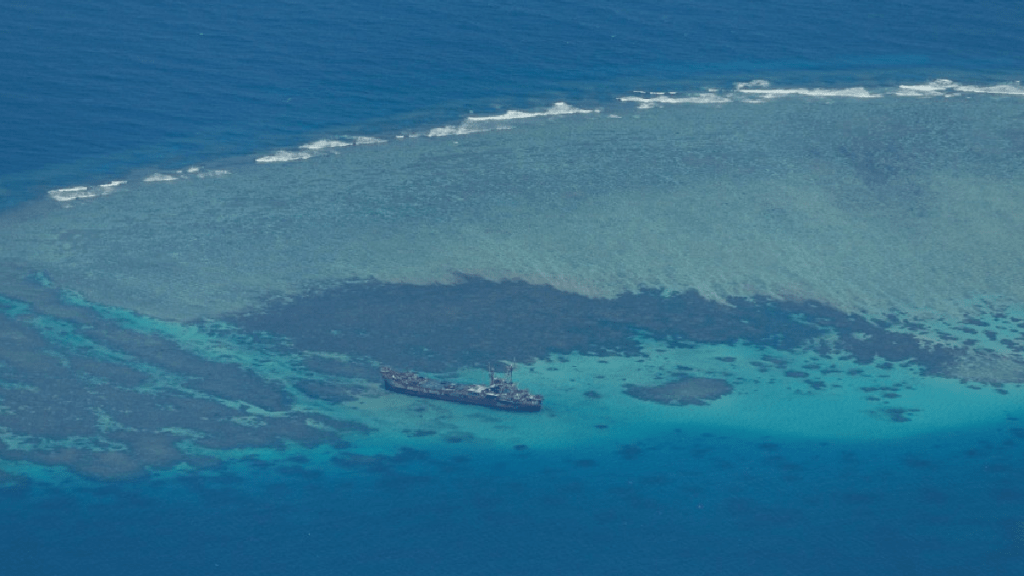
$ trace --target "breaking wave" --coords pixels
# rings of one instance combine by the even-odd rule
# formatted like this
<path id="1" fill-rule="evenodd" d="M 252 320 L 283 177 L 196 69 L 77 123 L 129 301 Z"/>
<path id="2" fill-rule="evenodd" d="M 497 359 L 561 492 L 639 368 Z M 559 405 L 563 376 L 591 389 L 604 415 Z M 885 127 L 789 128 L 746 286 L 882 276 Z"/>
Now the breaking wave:
<path id="1" fill-rule="evenodd" d="M 617 97 L 617 101 L 626 104 L 634 104 L 641 110 L 674 105 L 709 105 L 754 104 L 781 98 L 854 99 L 881 99 L 889 97 L 918 98 L 954 97 L 973 94 L 1024 96 L 1024 89 L 1019 80 L 988 85 L 965 84 L 946 79 L 938 79 L 927 83 L 899 85 L 894 87 L 775 87 L 767 80 L 757 79 L 734 83 L 732 89 L 712 88 L 694 92 L 658 91 L 634 91 L 633 95 Z M 595 108 L 580 108 L 565 102 L 558 102 L 545 109 L 531 111 L 511 110 L 491 115 L 470 115 L 459 123 L 395 135 L 393 140 L 422 137 L 437 138 L 468 135 L 488 131 L 514 129 L 518 123 L 549 117 L 589 115 L 619 118 L 619 114 Z M 344 153 L 344 149 L 360 145 L 388 143 L 389 138 L 363 135 L 338 138 L 322 138 L 296 147 L 254 157 L 254 162 L 262 164 L 281 164 L 312 159 L 322 155 Z M 49 190 L 49 197 L 57 201 L 64 202 L 107 195 L 127 180 L 120 180 L 97 186 L 72 186 Z M 191 174 L 200 177 L 229 175 L 227 170 L 205 171 L 193 166 L 185 169 L 157 172 L 141 179 L 147 183 L 177 180 Z"/>

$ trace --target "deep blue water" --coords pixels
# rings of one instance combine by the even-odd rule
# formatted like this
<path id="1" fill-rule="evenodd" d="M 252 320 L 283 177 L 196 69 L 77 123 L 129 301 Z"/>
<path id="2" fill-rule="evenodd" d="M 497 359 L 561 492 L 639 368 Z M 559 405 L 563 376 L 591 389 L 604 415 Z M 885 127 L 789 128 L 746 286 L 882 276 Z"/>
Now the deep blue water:
<path id="1" fill-rule="evenodd" d="M 1018 79 L 1024 67 L 1024 5 L 1016 1 L 825 1 L 821 0 L 682 2 L 400 0 L 386 3 L 279 0 L 86 4 L 61 0 L 41 4 L 18 0 L 5 6 L 0 24 L 0 210 L 62 186 L 98 183 L 154 168 L 211 163 L 338 134 L 385 134 L 456 121 L 472 111 L 547 105 L 562 99 L 578 105 L 600 104 L 633 90 L 686 89 L 763 77 L 783 85 L 858 85 L 932 80 Z M 318 474 L 296 467 L 293 475 L 277 477 L 256 468 L 180 481 L 115 483 L 93 489 L 14 487 L 0 493 L 0 570 L 4 575 L 234 574 L 1015 574 L 1024 568 L 1024 473 L 1019 426 L 1009 421 L 994 428 L 923 437 L 881 447 L 696 436 L 664 439 L 634 458 L 603 454 L 412 454 L 364 467 L 325 463 Z"/>
<path id="2" fill-rule="evenodd" d="M 1004 430 L 981 435 L 961 433 L 880 448 L 865 444 L 776 442 L 739 436 L 695 435 L 664 439 L 627 458 L 615 456 L 592 461 L 528 454 L 465 455 L 408 453 L 374 465 L 368 478 L 364 468 L 324 467 L 320 473 L 275 478 L 252 470 L 178 484 L 121 484 L 73 496 L 57 490 L 37 498 L 9 491 L 2 505 L 6 520 L 1 543 L 5 574 L 319 574 L 690 574 L 1016 574 L 1024 561 L 1024 521 L 1020 508 L 1020 438 Z"/>
<path id="3" fill-rule="evenodd" d="M 495 106 L 545 105 L 562 98 L 577 104 L 605 101 L 633 90 L 684 89 L 763 77 L 782 83 L 815 84 L 929 80 L 955 73 L 958 82 L 1011 75 L 1021 69 L 1024 47 L 1017 28 L 1024 10 L 1013 0 L 980 2 L 770 2 L 516 2 L 403 0 L 384 4 L 310 1 L 246 2 L 225 0 L 204 3 L 170 2 L 148 5 L 120 0 L 97 4 L 12 2 L 0 26 L 0 191 L 23 198 L 56 187 L 98 183 L 143 167 L 181 165 L 297 144 L 313 134 L 385 133 L 415 126 L 432 126 Z"/>

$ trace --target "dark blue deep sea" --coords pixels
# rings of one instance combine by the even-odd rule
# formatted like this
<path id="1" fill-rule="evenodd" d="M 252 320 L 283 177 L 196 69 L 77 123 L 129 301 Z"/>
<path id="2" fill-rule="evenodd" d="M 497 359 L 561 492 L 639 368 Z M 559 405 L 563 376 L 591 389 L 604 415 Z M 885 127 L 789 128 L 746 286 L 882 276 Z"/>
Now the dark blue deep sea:
<path id="1" fill-rule="evenodd" d="M 151 5 L 116 1 L 97 4 L 12 2 L 0 27 L 0 105 L 4 119 L 0 139 L 0 184 L 8 203 L 51 187 L 102 181 L 150 166 L 204 161 L 289 145 L 312 135 L 338 133 L 382 133 L 458 120 L 471 110 L 542 105 L 568 97 L 577 105 L 606 100 L 636 90 L 680 90 L 763 77 L 777 82 L 821 85 L 927 81 L 954 71 L 962 83 L 1019 72 L 1024 46 L 1017 29 L 1022 10 L 1017 2 L 771 2 L 576 2 L 402 1 L 379 4 L 351 2 L 222 2 L 167 2 Z"/>
<path id="2" fill-rule="evenodd" d="M 478 448 L 453 440 L 430 450 L 405 448 L 363 460 L 314 451 L 271 465 L 252 456 L 204 473 L 62 483 L 12 481 L 0 491 L 0 574 L 10 576 L 226 575 L 612 575 L 1024 575 L 1024 429 L 1017 406 L 997 422 L 912 435 L 894 442 L 780 439 L 761 432 L 688 427 L 640 445 L 583 447 L 577 452 Z M 843 87 L 921 83 L 950 76 L 963 84 L 1019 80 L 1024 69 L 1024 3 L 1008 0 L 718 1 L 604 0 L 396 0 L 384 3 L 316 0 L 37 2 L 14 0 L 5 4 L 0 19 L 0 212 L 46 196 L 48 189 L 103 183 L 177 165 L 229 166 L 239 158 L 338 135 L 387 135 L 459 122 L 469 114 L 544 107 L 559 101 L 594 107 L 635 90 L 695 90 L 763 77 L 783 86 Z"/>

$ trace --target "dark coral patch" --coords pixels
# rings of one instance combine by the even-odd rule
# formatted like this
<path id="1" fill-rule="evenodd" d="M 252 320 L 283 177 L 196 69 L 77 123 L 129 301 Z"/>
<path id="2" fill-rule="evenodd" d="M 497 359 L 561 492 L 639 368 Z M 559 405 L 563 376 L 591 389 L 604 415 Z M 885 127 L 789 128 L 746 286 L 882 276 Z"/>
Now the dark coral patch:
<path id="1" fill-rule="evenodd" d="M 888 408 L 877 411 L 882 415 L 887 417 L 894 422 L 898 422 L 902 423 L 911 421 L 910 416 L 912 413 L 921 411 L 917 409 L 891 408 Z"/>
<path id="2" fill-rule="evenodd" d="M 667 405 L 681 406 L 688 405 L 705 405 L 709 402 L 715 400 L 732 392 L 733 387 L 724 380 L 705 378 L 685 378 L 679 380 L 655 386 L 640 386 L 629 384 L 625 385 L 625 393 L 635 398 Z"/>
<path id="3" fill-rule="evenodd" d="M 450 443 L 459 443 L 473 441 L 475 437 L 472 433 L 466 432 L 453 432 L 448 434 L 443 437 L 444 441 Z"/>
<path id="4" fill-rule="evenodd" d="M 459 284 L 419 286 L 373 282 L 344 284 L 270 303 L 262 309 L 223 319 L 253 332 L 281 336 L 299 350 L 346 354 L 350 357 L 373 358 L 385 364 L 432 372 L 447 372 L 474 365 L 481 366 L 514 352 L 520 363 L 559 354 L 639 354 L 640 348 L 634 337 L 640 331 L 684 348 L 695 342 L 731 343 L 741 340 L 786 349 L 798 347 L 825 330 L 791 318 L 801 310 L 791 310 L 769 299 L 737 299 L 726 304 L 705 299 L 694 291 L 666 296 L 656 291 L 625 295 L 611 300 L 595 299 L 522 282 L 491 282 L 467 276 Z"/>
<path id="5" fill-rule="evenodd" d="M 153 334 L 145 334 L 108 323 L 93 322 L 81 328 L 83 334 L 93 341 L 145 360 L 149 364 L 187 377 L 186 387 L 205 394 L 211 394 L 217 397 L 244 401 L 265 410 L 278 411 L 286 410 L 292 406 L 290 400 L 281 386 L 263 379 L 250 369 L 232 364 L 210 360 L 181 349 L 177 343 Z"/>
<path id="6" fill-rule="evenodd" d="M 626 460 L 633 460 L 643 453 L 643 449 L 635 444 L 626 444 L 621 446 L 617 452 L 620 457 Z"/>
<path id="7" fill-rule="evenodd" d="M 322 353 L 340 353 L 352 358 L 371 358 L 380 363 L 431 372 L 449 372 L 468 366 L 481 366 L 513 353 L 520 362 L 575 352 L 588 355 L 640 355 L 637 333 L 664 341 L 673 347 L 689 347 L 697 343 L 747 343 L 778 351 L 811 349 L 821 355 L 848 358 L 865 365 L 881 361 L 881 367 L 907 362 L 920 366 L 923 374 L 948 376 L 966 353 L 964 343 L 951 336 L 944 346 L 921 342 L 914 332 L 925 327 L 893 317 L 883 320 L 846 313 L 816 301 L 781 301 L 764 297 L 728 298 L 726 302 L 709 301 L 694 291 L 667 295 L 653 290 L 609 299 L 594 299 L 520 281 L 492 282 L 466 276 L 457 284 L 421 286 L 374 282 L 347 283 L 272 302 L 257 310 L 221 319 L 250 331 L 284 338 L 291 348 L 308 352 L 306 364 L 315 371 L 343 370 L 372 377 L 372 366 L 365 363 L 331 367 Z M 785 369 L 785 360 L 767 354 L 753 363 L 762 370 Z M 736 357 L 720 356 L 720 362 L 737 362 Z"/>
<path id="8" fill-rule="evenodd" d="M 64 302 L 60 293 L 33 275 L 19 275 L 8 269 L 0 270 L 0 284 L 8 295 L 0 295 L 0 404 L 4 429 L 24 440 L 17 449 L 0 446 L 0 459 L 66 467 L 82 476 L 107 480 L 138 478 L 183 464 L 195 469 L 220 465 L 218 458 L 192 454 L 189 446 L 219 449 L 330 445 L 341 448 L 349 445 L 341 437 L 351 432 L 368 433 L 370 429 L 360 424 L 304 412 L 290 413 L 294 399 L 285 379 L 266 379 L 228 355 L 219 359 L 206 350 L 195 352 L 185 349 L 179 342 L 154 332 L 136 330 L 87 306 Z M 306 393 L 327 395 L 309 382 L 292 382 Z M 272 416 L 257 415 L 251 405 L 277 413 Z"/>

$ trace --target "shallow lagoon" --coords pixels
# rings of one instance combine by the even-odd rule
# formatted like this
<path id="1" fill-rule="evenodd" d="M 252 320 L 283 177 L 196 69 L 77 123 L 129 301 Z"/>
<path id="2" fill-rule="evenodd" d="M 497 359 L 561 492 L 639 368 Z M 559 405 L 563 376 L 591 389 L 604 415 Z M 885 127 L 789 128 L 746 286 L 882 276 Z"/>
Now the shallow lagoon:
<path id="1" fill-rule="evenodd" d="M 518 358 L 542 378 L 535 386 L 551 399 L 568 393 L 562 371 L 540 367 L 565 355 L 651 360 L 633 377 L 606 378 L 601 402 L 549 401 L 549 413 L 577 414 L 588 405 L 640 406 L 618 388 L 668 382 L 674 372 L 696 378 L 724 378 L 737 392 L 700 409 L 668 408 L 666 413 L 708 416 L 724 409 L 721 424 L 743 426 L 725 409 L 753 392 L 738 383 L 765 381 L 766 375 L 744 374 L 751 362 L 783 371 L 769 382 L 801 382 L 808 399 L 853 386 L 826 383 L 845 372 L 869 389 L 906 388 L 948 406 L 941 389 L 997 386 L 1002 395 L 1024 378 L 1020 336 L 1021 206 L 1017 191 L 1022 89 L 1015 83 L 975 86 L 946 81 L 910 86 L 829 89 L 773 87 L 760 80 L 693 94 L 635 94 L 596 110 L 558 104 L 546 109 L 467 118 L 461 124 L 385 138 L 339 137 L 238 161 L 229 168 L 168 170 L 107 185 L 53 190 L 49 198 L 2 215 L 9 283 L 8 318 L 39 363 L 10 364 L 8 381 L 21 383 L 48 358 L 35 339 L 96 365 L 92 379 L 112 384 L 132 373 L 131 405 L 162 388 L 225 412 L 216 418 L 234 421 L 323 413 L 341 424 L 308 424 L 324 433 L 368 426 L 386 435 L 396 424 L 381 425 L 338 409 L 331 401 L 357 398 L 369 414 L 397 401 L 376 391 L 373 365 L 389 362 L 405 369 L 475 374 L 489 362 Z M 848 435 L 872 413 L 912 422 L 917 405 L 871 397 L 878 406 L 838 409 L 834 392 L 829 408 L 855 419 L 845 426 L 802 425 L 795 429 Z M 768 361 L 698 363 L 707 345 L 748 349 L 716 357 L 766 356 Z M 614 362 L 570 372 L 568 380 L 597 387 L 596 377 L 614 372 Z M 166 445 L 192 441 L 171 419 L 151 431 Z M 806 419 L 774 409 L 752 421 L 795 422 Z M 274 444 L 280 433 L 249 433 L 246 442 Z M 124 429 L 107 413 L 95 419 L 100 429 Z M 680 358 L 647 349 L 684 350 Z M 776 360 L 775 354 L 804 355 L 804 359 Z M 938 426 L 933 410 L 919 415 Z"/>
<path id="2" fill-rule="evenodd" d="M 736 573 L 760 557 L 770 573 L 811 569 L 822 558 L 879 572 L 917 558 L 921 569 L 963 565 L 950 542 L 985 551 L 984 565 L 1003 570 L 1021 558 L 1019 488 L 1024 353 L 1020 237 L 1021 88 L 1014 83 L 976 86 L 939 82 L 915 87 L 776 90 L 759 82 L 688 94 L 636 94 L 588 110 L 563 104 L 398 135 L 345 135 L 206 167 L 170 167 L 101 186 L 55 190 L 46 199 L 0 214 L 4 269 L 0 369 L 4 418 L 2 464 L 8 489 L 51 503 L 72 491 L 105 501 L 175 501 L 194 515 L 198 535 L 226 529 L 201 511 L 205 499 L 248 521 L 231 525 L 228 539 L 256 568 L 264 554 L 241 542 L 275 537 L 282 525 L 262 527 L 241 511 L 273 498 L 310 531 L 305 556 L 330 553 L 368 573 L 402 573 L 404 561 L 388 556 L 389 539 L 400 538 L 450 571 L 469 573 L 481 559 L 442 555 L 445 541 L 489 531 L 496 566 L 543 572 L 542 561 L 566 546 L 582 552 L 558 565 L 599 573 L 640 566 L 663 573 L 689 558 L 703 572 Z M 507 414 L 389 394 L 378 386 L 379 363 L 472 383 L 500 361 L 517 361 L 520 383 L 547 398 L 537 415 Z M 690 378 L 724 380 L 731 391 L 702 405 L 662 405 L 625 393 Z M 447 535 L 432 529 L 440 516 L 457 518 Z M 167 513 L 153 503 L 122 514 Z M 812 554 L 776 553 L 798 541 Z M 977 509 L 1005 511 L 979 518 Z"/>

